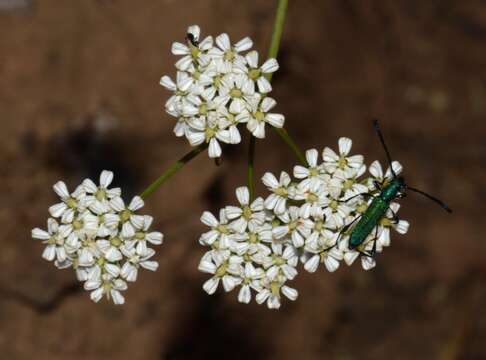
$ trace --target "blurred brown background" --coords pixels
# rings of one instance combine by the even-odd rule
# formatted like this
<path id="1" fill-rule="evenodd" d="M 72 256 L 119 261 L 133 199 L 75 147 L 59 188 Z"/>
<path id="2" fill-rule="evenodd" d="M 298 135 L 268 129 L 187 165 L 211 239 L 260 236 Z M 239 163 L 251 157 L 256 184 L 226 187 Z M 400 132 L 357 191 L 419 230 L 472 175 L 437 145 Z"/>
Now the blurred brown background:
<path id="1" fill-rule="evenodd" d="M 204 155 L 195 160 L 147 201 L 146 212 L 156 217 L 155 227 L 166 233 L 165 242 L 156 255 L 161 266 L 156 273 L 144 272 L 126 293 L 127 305 L 93 304 L 70 270 L 59 271 L 41 258 L 42 245 L 30 238 L 30 228 L 45 225 L 48 207 L 56 200 L 50 186 L 62 178 L 72 187 L 87 176 L 96 177 L 102 168 L 112 169 L 127 196 L 138 193 L 166 167 L 189 149 L 185 141 L 172 136 L 173 120 L 162 109 L 169 94 L 157 83 L 162 74 L 174 75 L 174 58 L 170 53 L 171 41 L 182 40 L 188 24 L 200 24 L 205 34 L 229 33 L 233 41 L 251 35 L 259 51 L 266 53 L 273 21 L 274 1 L 212 1 L 46 0 L 0 0 L 0 233 L 0 359 L 426 359 L 486 359 L 484 211 L 486 166 L 486 4 L 482 1 L 339 1 L 327 0 L 291 1 L 280 56 L 281 69 L 274 78 L 274 95 L 287 119 L 286 126 L 303 148 L 335 146 L 339 135 L 353 138 L 355 151 L 366 155 L 368 164 L 376 158 L 383 160 L 383 152 L 371 127 L 371 117 L 379 117 L 394 157 L 404 164 L 408 182 L 443 198 L 455 211 L 452 216 L 414 194 L 403 200 L 401 215 L 413 224 L 407 236 L 393 235 L 393 246 L 378 258 L 378 268 L 369 272 L 343 266 L 335 273 L 300 274 L 291 284 L 301 292 L 298 300 L 272 312 L 258 305 L 239 305 L 235 292 L 207 297 L 200 287 L 207 276 L 195 270 L 204 249 L 196 242 L 204 227 L 198 220 L 203 209 L 215 210 L 234 201 L 234 188 L 245 183 L 246 143 L 226 149 L 223 164 L 218 168 Z M 256 174 L 258 178 L 266 171 L 290 170 L 297 161 L 277 136 L 269 131 L 267 140 L 257 142 Z M 267 194 L 259 182 L 260 194 Z"/>

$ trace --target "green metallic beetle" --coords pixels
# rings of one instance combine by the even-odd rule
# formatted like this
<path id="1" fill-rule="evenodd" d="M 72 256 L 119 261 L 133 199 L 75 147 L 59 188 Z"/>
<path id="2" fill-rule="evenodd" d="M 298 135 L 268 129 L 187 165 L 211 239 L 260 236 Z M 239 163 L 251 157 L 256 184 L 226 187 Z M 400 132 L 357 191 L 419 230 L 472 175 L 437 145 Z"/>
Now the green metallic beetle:
<path id="1" fill-rule="evenodd" d="M 383 186 L 375 180 L 375 187 L 380 191 L 378 195 L 374 195 L 369 193 L 359 194 L 356 196 L 367 196 L 373 199 L 364 213 L 355 219 L 343 229 L 343 232 L 347 232 L 351 225 L 358 221 L 349 234 L 349 238 L 348 245 L 349 249 L 357 249 L 367 238 L 376 227 L 376 235 L 374 240 L 373 247 L 370 253 L 360 252 L 363 255 L 373 257 L 376 251 L 376 247 L 378 224 L 383 217 L 385 217 L 392 201 L 398 198 L 402 198 L 406 196 L 406 190 L 410 190 L 420 194 L 435 202 L 448 212 L 451 213 L 452 211 L 447 205 L 440 200 L 422 191 L 407 185 L 403 177 L 396 174 L 392 166 L 392 162 L 391 157 L 378 124 L 378 120 L 374 120 L 374 127 L 384 148 L 393 178 L 389 183 Z M 398 222 L 397 214 L 393 214 L 393 221 Z M 345 200 L 343 201 L 348 201 L 352 198 Z"/>

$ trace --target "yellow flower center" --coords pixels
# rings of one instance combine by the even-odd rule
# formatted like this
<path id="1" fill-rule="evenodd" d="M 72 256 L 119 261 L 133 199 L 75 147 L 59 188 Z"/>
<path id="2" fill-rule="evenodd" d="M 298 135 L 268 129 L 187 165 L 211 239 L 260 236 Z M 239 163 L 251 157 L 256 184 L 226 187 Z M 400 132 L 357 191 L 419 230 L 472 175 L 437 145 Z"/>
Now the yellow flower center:
<path id="1" fill-rule="evenodd" d="M 241 90 L 236 88 L 233 88 L 230 92 L 230 96 L 234 98 L 241 98 L 242 96 L 243 95 Z"/>
<path id="2" fill-rule="evenodd" d="M 126 209 L 122 211 L 121 210 L 120 217 L 121 222 L 125 222 L 129 220 L 131 215 L 131 211 L 127 209 Z"/>
<path id="3" fill-rule="evenodd" d="M 253 80 L 255 80 L 259 78 L 261 74 L 261 70 L 259 69 L 251 69 L 248 74 L 249 78 Z"/>

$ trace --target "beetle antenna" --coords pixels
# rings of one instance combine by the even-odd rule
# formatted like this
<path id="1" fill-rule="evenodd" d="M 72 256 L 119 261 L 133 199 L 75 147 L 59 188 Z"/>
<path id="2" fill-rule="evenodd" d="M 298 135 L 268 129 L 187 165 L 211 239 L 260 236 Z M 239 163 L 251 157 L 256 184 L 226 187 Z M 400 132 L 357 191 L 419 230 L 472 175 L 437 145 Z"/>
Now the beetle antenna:
<path id="1" fill-rule="evenodd" d="M 433 201 L 443 208 L 445 210 L 450 213 L 452 213 L 452 211 L 449 207 L 449 206 L 437 198 L 418 189 L 411 187 L 407 186 L 407 189 L 413 191 L 422 195 Z"/>
<path id="2" fill-rule="evenodd" d="M 394 170 L 392 164 L 392 160 L 388 149 L 385 143 L 384 138 L 379 126 L 378 120 L 374 119 L 373 122 L 374 127 L 375 131 L 376 132 L 385 151 L 386 155 L 390 168 L 392 174 L 394 178 L 397 178 L 397 175 Z"/>

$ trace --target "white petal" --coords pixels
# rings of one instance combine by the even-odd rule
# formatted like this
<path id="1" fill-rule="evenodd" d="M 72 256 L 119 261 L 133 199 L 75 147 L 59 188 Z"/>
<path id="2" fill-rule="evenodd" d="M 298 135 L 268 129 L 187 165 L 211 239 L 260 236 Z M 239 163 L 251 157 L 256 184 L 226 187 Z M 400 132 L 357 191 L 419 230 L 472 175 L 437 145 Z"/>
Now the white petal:
<path id="1" fill-rule="evenodd" d="M 281 114 L 272 113 L 268 113 L 265 118 L 265 121 L 277 128 L 282 128 L 284 124 L 285 119 L 283 115 Z"/>
<path id="2" fill-rule="evenodd" d="M 228 292 L 234 289 L 238 283 L 234 277 L 228 275 L 224 275 L 222 279 L 223 287 L 226 292 Z"/>
<path id="3" fill-rule="evenodd" d="M 261 70 L 265 73 L 272 73 L 278 70 L 279 66 L 277 60 L 274 58 L 269 58 L 263 65 L 262 63 Z"/>
<path id="4" fill-rule="evenodd" d="M 151 271 L 155 271 L 157 270 L 159 265 L 157 261 L 144 261 L 140 263 L 140 266 L 146 269 Z"/>
<path id="5" fill-rule="evenodd" d="M 204 211 L 200 219 L 201 221 L 201 222 L 210 227 L 214 227 L 218 226 L 219 223 L 215 216 L 210 212 L 208 211 Z"/>
<path id="6" fill-rule="evenodd" d="M 258 68 L 258 52 L 254 50 L 249 52 L 248 52 L 245 57 L 249 67 L 252 68 Z"/>
<path id="7" fill-rule="evenodd" d="M 123 305 L 125 302 L 125 300 L 122 294 L 117 290 L 112 289 L 110 292 L 110 294 L 112 298 L 115 305 Z"/>
<path id="8" fill-rule="evenodd" d="M 162 76 L 159 83 L 164 87 L 169 90 L 172 91 L 176 91 L 177 89 L 176 85 L 169 76 Z"/>
<path id="9" fill-rule="evenodd" d="M 242 303 L 248 304 L 251 300 L 251 291 L 249 286 L 247 285 L 245 285 L 241 287 L 241 288 L 238 295 L 238 301 Z"/>
<path id="10" fill-rule="evenodd" d="M 258 90 L 259 88 L 260 93 L 265 94 L 266 94 L 272 91 L 272 87 L 270 82 L 264 77 L 259 77 L 257 80 Z"/>
<path id="11" fill-rule="evenodd" d="M 97 289 L 93 291 L 90 293 L 90 297 L 92 301 L 97 302 L 102 299 L 103 293 L 103 288 L 97 288 Z"/>
<path id="12" fill-rule="evenodd" d="M 142 198 L 139 196 L 135 196 L 130 203 L 128 207 L 129 210 L 134 211 L 135 211 L 143 207 L 144 206 L 144 202 Z"/>
<path id="13" fill-rule="evenodd" d="M 222 152 L 221 148 L 217 139 L 213 137 L 210 141 L 209 144 L 208 153 L 210 158 L 217 158 L 221 156 Z"/>
<path id="14" fill-rule="evenodd" d="M 185 45 L 183 44 L 178 42 L 174 42 L 172 45 L 171 52 L 175 55 L 186 55 L 190 53 L 190 52 L 189 48 Z"/>
<path id="15" fill-rule="evenodd" d="M 54 259 L 56 255 L 56 246 L 51 244 L 52 245 L 48 245 L 44 250 L 42 254 L 42 257 L 47 260 L 50 261 L 54 260 Z"/>
<path id="16" fill-rule="evenodd" d="M 352 140 L 348 138 L 344 137 L 342 137 L 338 140 L 339 150 L 340 154 L 345 156 L 348 155 L 351 149 L 352 145 Z"/>
<path id="17" fill-rule="evenodd" d="M 326 268 L 329 272 L 333 272 L 337 270 L 340 264 L 338 260 L 333 257 L 328 255 L 325 259 L 324 262 Z"/>
<path id="18" fill-rule="evenodd" d="M 241 205 L 248 205 L 250 200 L 250 197 L 248 188 L 245 186 L 241 186 L 243 187 L 238 187 L 236 190 L 236 196 Z"/>
<path id="19" fill-rule="evenodd" d="M 66 210 L 67 209 L 67 205 L 64 203 L 60 203 L 53 205 L 50 208 L 49 206 L 49 211 L 50 215 L 56 218 L 60 217 Z"/>
<path id="20" fill-rule="evenodd" d="M 315 149 L 309 149 L 311 150 L 307 150 L 305 154 L 306 158 L 307 161 L 310 167 L 316 167 L 317 165 L 318 155 L 319 155 L 317 150 Z"/>
<path id="21" fill-rule="evenodd" d="M 217 45 L 221 50 L 225 51 L 230 50 L 231 46 L 230 40 L 228 34 L 224 33 L 221 34 L 215 38 L 215 41 Z"/>
<path id="22" fill-rule="evenodd" d="M 271 189 L 274 189 L 279 187 L 280 186 L 278 181 L 276 178 L 272 173 L 266 172 L 262 178 L 262 182 L 268 187 Z"/>
<path id="23" fill-rule="evenodd" d="M 399 221 L 394 227 L 397 232 L 401 234 L 406 234 L 408 231 L 410 225 L 408 221 L 404 220 L 399 220 Z"/>
<path id="24" fill-rule="evenodd" d="M 369 270 L 375 267 L 376 266 L 376 262 L 374 258 L 367 256 L 362 256 L 361 260 L 362 266 L 364 270 Z"/>
<path id="25" fill-rule="evenodd" d="M 356 259 L 359 255 L 360 254 L 356 251 L 349 251 L 344 254 L 344 261 L 345 261 L 347 265 L 352 265 L 352 264 Z"/>
<path id="26" fill-rule="evenodd" d="M 160 232 L 153 232 L 146 234 L 146 240 L 152 244 L 154 245 L 158 245 L 162 244 L 163 240 L 163 234 Z"/>
<path id="27" fill-rule="evenodd" d="M 131 264 L 132 263 L 126 262 L 123 266 L 120 273 L 122 277 L 128 281 L 132 282 L 136 281 L 138 272 L 136 267 Z"/>
<path id="28" fill-rule="evenodd" d="M 241 52 L 249 50 L 253 45 L 253 44 L 252 40 L 248 37 L 245 37 L 245 38 L 237 42 L 234 46 L 234 47 L 237 52 Z"/>
<path id="29" fill-rule="evenodd" d="M 368 169 L 372 176 L 377 179 L 383 179 L 383 171 L 379 161 L 376 160 L 372 162 Z"/>
<path id="30" fill-rule="evenodd" d="M 304 269 L 312 273 L 316 271 L 319 265 L 320 261 L 320 256 L 318 255 L 313 255 L 306 263 L 305 262 Z"/>
<path id="31" fill-rule="evenodd" d="M 107 170 L 103 170 L 100 176 L 100 186 L 104 188 L 106 188 L 112 183 L 114 175 L 113 172 Z"/>
<path id="32" fill-rule="evenodd" d="M 217 277 L 212 277 L 203 284 L 203 288 L 207 293 L 211 295 L 214 294 L 217 289 L 219 282 L 219 278 Z"/>
<path id="33" fill-rule="evenodd" d="M 66 185 L 63 181 L 60 181 L 55 184 L 54 184 L 53 188 L 57 195 L 63 199 L 66 198 L 70 197 L 70 195 Z"/>
<path id="34" fill-rule="evenodd" d="M 47 232 L 39 228 L 34 228 L 33 230 L 32 228 L 31 234 L 32 238 L 36 239 L 47 240 L 52 236 Z"/>
<path id="35" fill-rule="evenodd" d="M 289 299 L 293 301 L 294 301 L 297 299 L 298 295 L 298 291 L 285 285 L 281 288 L 282 293 Z"/>

